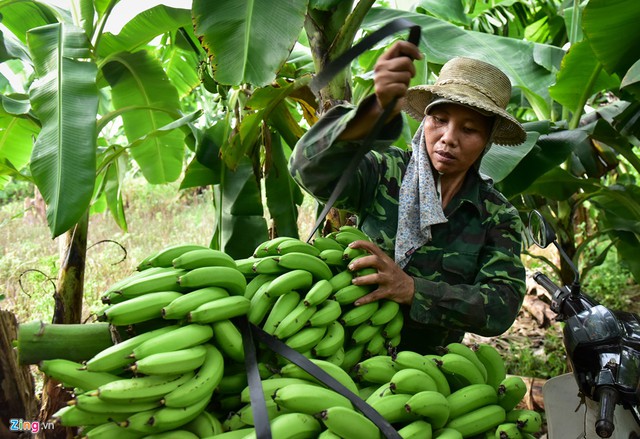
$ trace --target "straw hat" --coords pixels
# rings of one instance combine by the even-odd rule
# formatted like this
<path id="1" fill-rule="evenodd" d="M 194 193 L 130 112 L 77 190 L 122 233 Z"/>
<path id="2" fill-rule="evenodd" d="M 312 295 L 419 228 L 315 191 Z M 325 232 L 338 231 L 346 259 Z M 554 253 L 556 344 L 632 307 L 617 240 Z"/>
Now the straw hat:
<path id="1" fill-rule="evenodd" d="M 496 116 L 496 121 L 494 126 L 491 140 L 495 143 L 503 145 L 517 145 L 523 143 L 526 138 L 526 132 L 521 124 L 505 110 L 511 96 L 511 84 L 507 76 L 498 68 L 482 61 L 463 57 L 456 57 L 445 63 L 435 84 L 431 85 L 421 85 L 410 88 L 404 101 L 403 108 L 409 115 L 418 120 L 422 120 L 425 114 L 425 110 L 430 103 L 442 99 L 467 106 L 483 114 Z"/>

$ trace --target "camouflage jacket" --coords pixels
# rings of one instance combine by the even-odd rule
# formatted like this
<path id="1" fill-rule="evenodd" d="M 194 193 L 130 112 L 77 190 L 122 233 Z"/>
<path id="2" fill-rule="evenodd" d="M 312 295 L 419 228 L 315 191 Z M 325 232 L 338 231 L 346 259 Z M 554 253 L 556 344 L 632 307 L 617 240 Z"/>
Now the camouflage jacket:
<path id="1" fill-rule="evenodd" d="M 515 320 L 525 293 L 525 272 L 520 256 L 522 223 L 516 210 L 487 180 L 482 179 L 477 170 L 473 167 L 468 173 L 462 188 L 445 208 L 448 222 L 432 226 L 432 241 L 415 252 L 405 270 L 416 281 L 413 305 L 404 308 L 405 320 L 399 349 L 426 353 L 453 341 L 460 341 L 466 332 L 487 336 L 496 336 L 506 331 Z M 402 130 L 402 119 L 398 117 L 385 126 L 383 138 L 376 141 L 347 185 L 335 206 L 357 213 L 360 227 L 375 243 L 392 257 L 397 226 L 399 187 L 412 152 L 389 146 Z M 355 113 L 354 107 L 344 105 L 333 108 L 310 129 L 296 145 L 289 164 L 290 172 L 298 184 L 320 201 L 326 201 L 358 145 L 335 140 Z"/>

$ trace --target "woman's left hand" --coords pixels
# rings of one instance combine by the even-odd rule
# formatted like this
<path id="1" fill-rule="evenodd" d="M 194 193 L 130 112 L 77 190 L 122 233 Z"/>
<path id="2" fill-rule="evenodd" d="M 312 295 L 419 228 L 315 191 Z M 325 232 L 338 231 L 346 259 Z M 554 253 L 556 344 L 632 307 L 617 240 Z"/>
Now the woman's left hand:
<path id="1" fill-rule="evenodd" d="M 349 263 L 349 270 L 354 271 L 369 267 L 375 268 L 377 273 L 353 278 L 353 284 L 358 285 L 377 285 L 377 289 L 359 299 L 354 304 L 361 305 L 382 299 L 392 300 L 401 304 L 409 305 L 413 302 L 414 292 L 414 282 L 413 278 L 403 271 L 391 258 L 372 242 L 364 240 L 358 240 L 350 244 L 350 248 L 363 249 L 370 253 L 369 255 L 357 258 Z"/>

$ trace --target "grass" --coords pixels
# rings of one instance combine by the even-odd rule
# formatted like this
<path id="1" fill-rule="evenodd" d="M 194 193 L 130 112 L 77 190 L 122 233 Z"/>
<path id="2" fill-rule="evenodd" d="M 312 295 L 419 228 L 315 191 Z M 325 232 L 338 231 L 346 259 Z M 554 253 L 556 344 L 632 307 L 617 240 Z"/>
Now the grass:
<path id="1" fill-rule="evenodd" d="M 85 278 L 85 295 L 84 299 L 85 319 L 102 306 L 99 299 L 103 292 L 108 286 L 132 273 L 138 262 L 148 255 L 168 245 L 190 242 L 207 246 L 213 233 L 214 213 L 210 192 L 178 191 L 177 183 L 163 186 L 152 186 L 138 180 L 132 180 L 125 185 L 126 192 L 128 231 L 123 231 L 117 226 L 108 212 L 95 214 L 90 217 Z M 30 224 L 26 224 L 22 200 L 8 202 L 0 207 L 0 276 L 3 280 L 2 292 L 6 299 L 0 302 L 0 307 L 16 314 L 19 322 L 41 319 L 51 321 L 54 303 L 54 288 L 60 264 L 59 250 L 60 238 L 52 239 L 46 224 L 40 221 Z M 127 251 L 125 255 L 120 245 Z"/>

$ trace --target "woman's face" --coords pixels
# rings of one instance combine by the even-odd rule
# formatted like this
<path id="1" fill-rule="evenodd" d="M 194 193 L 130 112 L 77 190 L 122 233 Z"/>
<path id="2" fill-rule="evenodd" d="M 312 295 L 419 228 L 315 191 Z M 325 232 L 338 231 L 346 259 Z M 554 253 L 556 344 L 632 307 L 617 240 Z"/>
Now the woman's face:
<path id="1" fill-rule="evenodd" d="M 448 103 L 444 103 L 433 107 L 425 118 L 424 129 L 426 148 L 434 168 L 441 174 L 449 176 L 462 175 L 475 163 L 482 153 L 489 139 L 492 119 L 464 106 Z"/>

